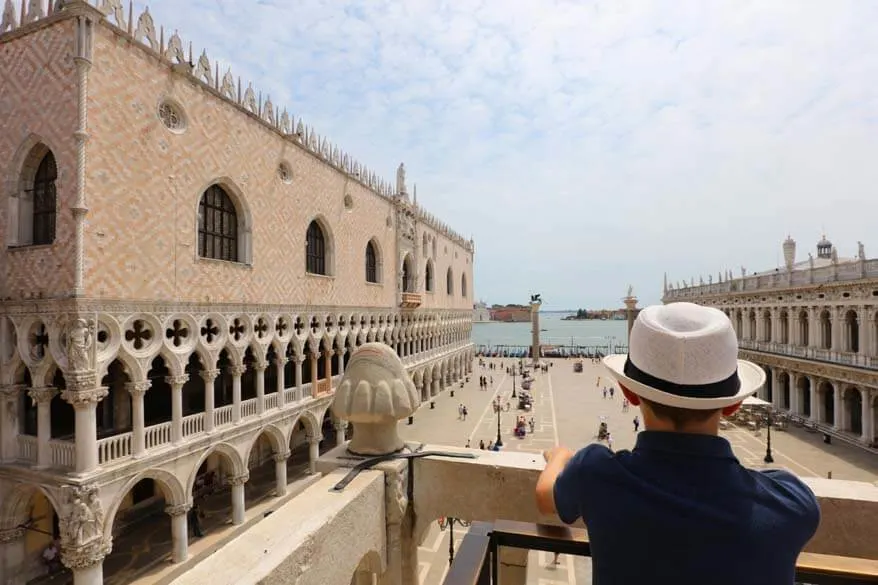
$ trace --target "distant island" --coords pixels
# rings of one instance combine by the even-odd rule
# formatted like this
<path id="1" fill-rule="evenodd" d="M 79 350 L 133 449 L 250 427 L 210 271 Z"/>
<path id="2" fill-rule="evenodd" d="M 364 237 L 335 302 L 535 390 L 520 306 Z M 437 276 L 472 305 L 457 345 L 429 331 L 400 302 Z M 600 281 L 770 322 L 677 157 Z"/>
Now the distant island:
<path id="1" fill-rule="evenodd" d="M 562 320 L 568 321 L 587 320 L 622 320 L 626 319 L 626 314 L 624 309 L 610 309 L 592 310 L 578 309 L 574 314 L 563 317 Z"/>

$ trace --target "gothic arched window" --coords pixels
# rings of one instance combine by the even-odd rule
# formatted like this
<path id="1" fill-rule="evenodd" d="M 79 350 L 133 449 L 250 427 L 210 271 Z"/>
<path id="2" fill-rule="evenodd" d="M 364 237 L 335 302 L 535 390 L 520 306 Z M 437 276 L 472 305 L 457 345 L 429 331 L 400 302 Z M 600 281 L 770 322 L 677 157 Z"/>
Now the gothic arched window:
<path id="1" fill-rule="evenodd" d="M 39 165 L 29 194 L 32 198 L 33 204 L 32 227 L 32 245 L 50 245 L 54 240 L 55 236 L 56 205 L 56 191 L 57 169 L 55 159 L 52 153 L 48 152 L 43 158 Z"/>
<path id="2" fill-rule="evenodd" d="M 378 283 L 378 258 L 374 243 L 369 241 L 366 247 L 365 259 L 366 281 L 370 283 Z"/>
<path id="3" fill-rule="evenodd" d="M 461 277 L 461 295 L 465 298 L 466 298 L 468 293 L 467 286 L 467 281 L 466 274 L 462 274 Z"/>
<path id="4" fill-rule="evenodd" d="M 451 268 L 450 267 L 447 272 L 447 295 L 454 295 L 453 276 Z"/>
<path id="5" fill-rule="evenodd" d="M 434 286 L 433 265 L 431 260 L 428 260 L 426 264 L 425 271 L 425 290 L 428 292 L 434 292 Z"/>
<path id="6" fill-rule="evenodd" d="M 327 253 L 325 236 L 323 230 L 317 221 L 313 220 L 310 224 L 307 230 L 306 239 L 306 271 L 311 274 L 323 275 L 327 275 Z"/>
<path id="7" fill-rule="evenodd" d="M 239 261 L 239 253 L 238 214 L 232 199 L 224 189 L 218 185 L 212 185 L 202 195 L 199 206 L 198 249 L 199 257 L 234 262 Z"/>

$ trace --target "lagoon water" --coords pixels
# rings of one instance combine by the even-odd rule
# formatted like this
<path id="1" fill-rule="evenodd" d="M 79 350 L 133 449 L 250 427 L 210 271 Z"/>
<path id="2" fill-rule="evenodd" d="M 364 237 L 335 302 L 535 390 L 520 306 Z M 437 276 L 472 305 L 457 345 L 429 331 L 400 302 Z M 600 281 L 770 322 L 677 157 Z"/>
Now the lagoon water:
<path id="1" fill-rule="evenodd" d="M 564 321 L 562 318 L 570 313 L 549 313 L 541 312 L 540 318 L 541 337 L 540 342 L 545 345 L 574 345 L 587 346 L 606 345 L 609 337 L 613 344 L 627 344 L 627 322 L 623 320 L 616 321 L 606 320 Z M 531 344 L 531 323 L 473 322 L 472 340 L 477 348 L 481 345 L 493 346 L 502 345 L 515 345 L 526 346 Z"/>

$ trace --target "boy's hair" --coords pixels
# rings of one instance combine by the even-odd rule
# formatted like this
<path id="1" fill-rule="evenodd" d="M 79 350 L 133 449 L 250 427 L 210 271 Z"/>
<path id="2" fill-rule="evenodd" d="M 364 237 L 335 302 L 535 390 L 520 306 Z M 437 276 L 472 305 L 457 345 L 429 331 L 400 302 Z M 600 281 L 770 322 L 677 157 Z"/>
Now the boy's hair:
<path id="1" fill-rule="evenodd" d="M 700 410 L 672 407 L 654 402 L 641 397 L 640 400 L 650 408 L 657 418 L 669 421 L 673 424 L 674 430 L 681 431 L 690 425 L 704 422 L 723 409 L 716 409 Z"/>

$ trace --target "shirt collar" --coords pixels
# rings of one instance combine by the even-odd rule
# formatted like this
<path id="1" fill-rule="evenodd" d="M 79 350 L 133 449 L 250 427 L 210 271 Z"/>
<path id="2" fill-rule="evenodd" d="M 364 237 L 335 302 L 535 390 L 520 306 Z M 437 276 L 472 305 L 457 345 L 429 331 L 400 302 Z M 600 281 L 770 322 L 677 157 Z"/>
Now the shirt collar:
<path id="1" fill-rule="evenodd" d="M 724 438 L 713 435 L 697 434 L 657 431 L 643 431 L 638 434 L 634 451 L 657 451 L 677 453 L 683 455 L 736 459 L 732 451 L 730 443 Z"/>

